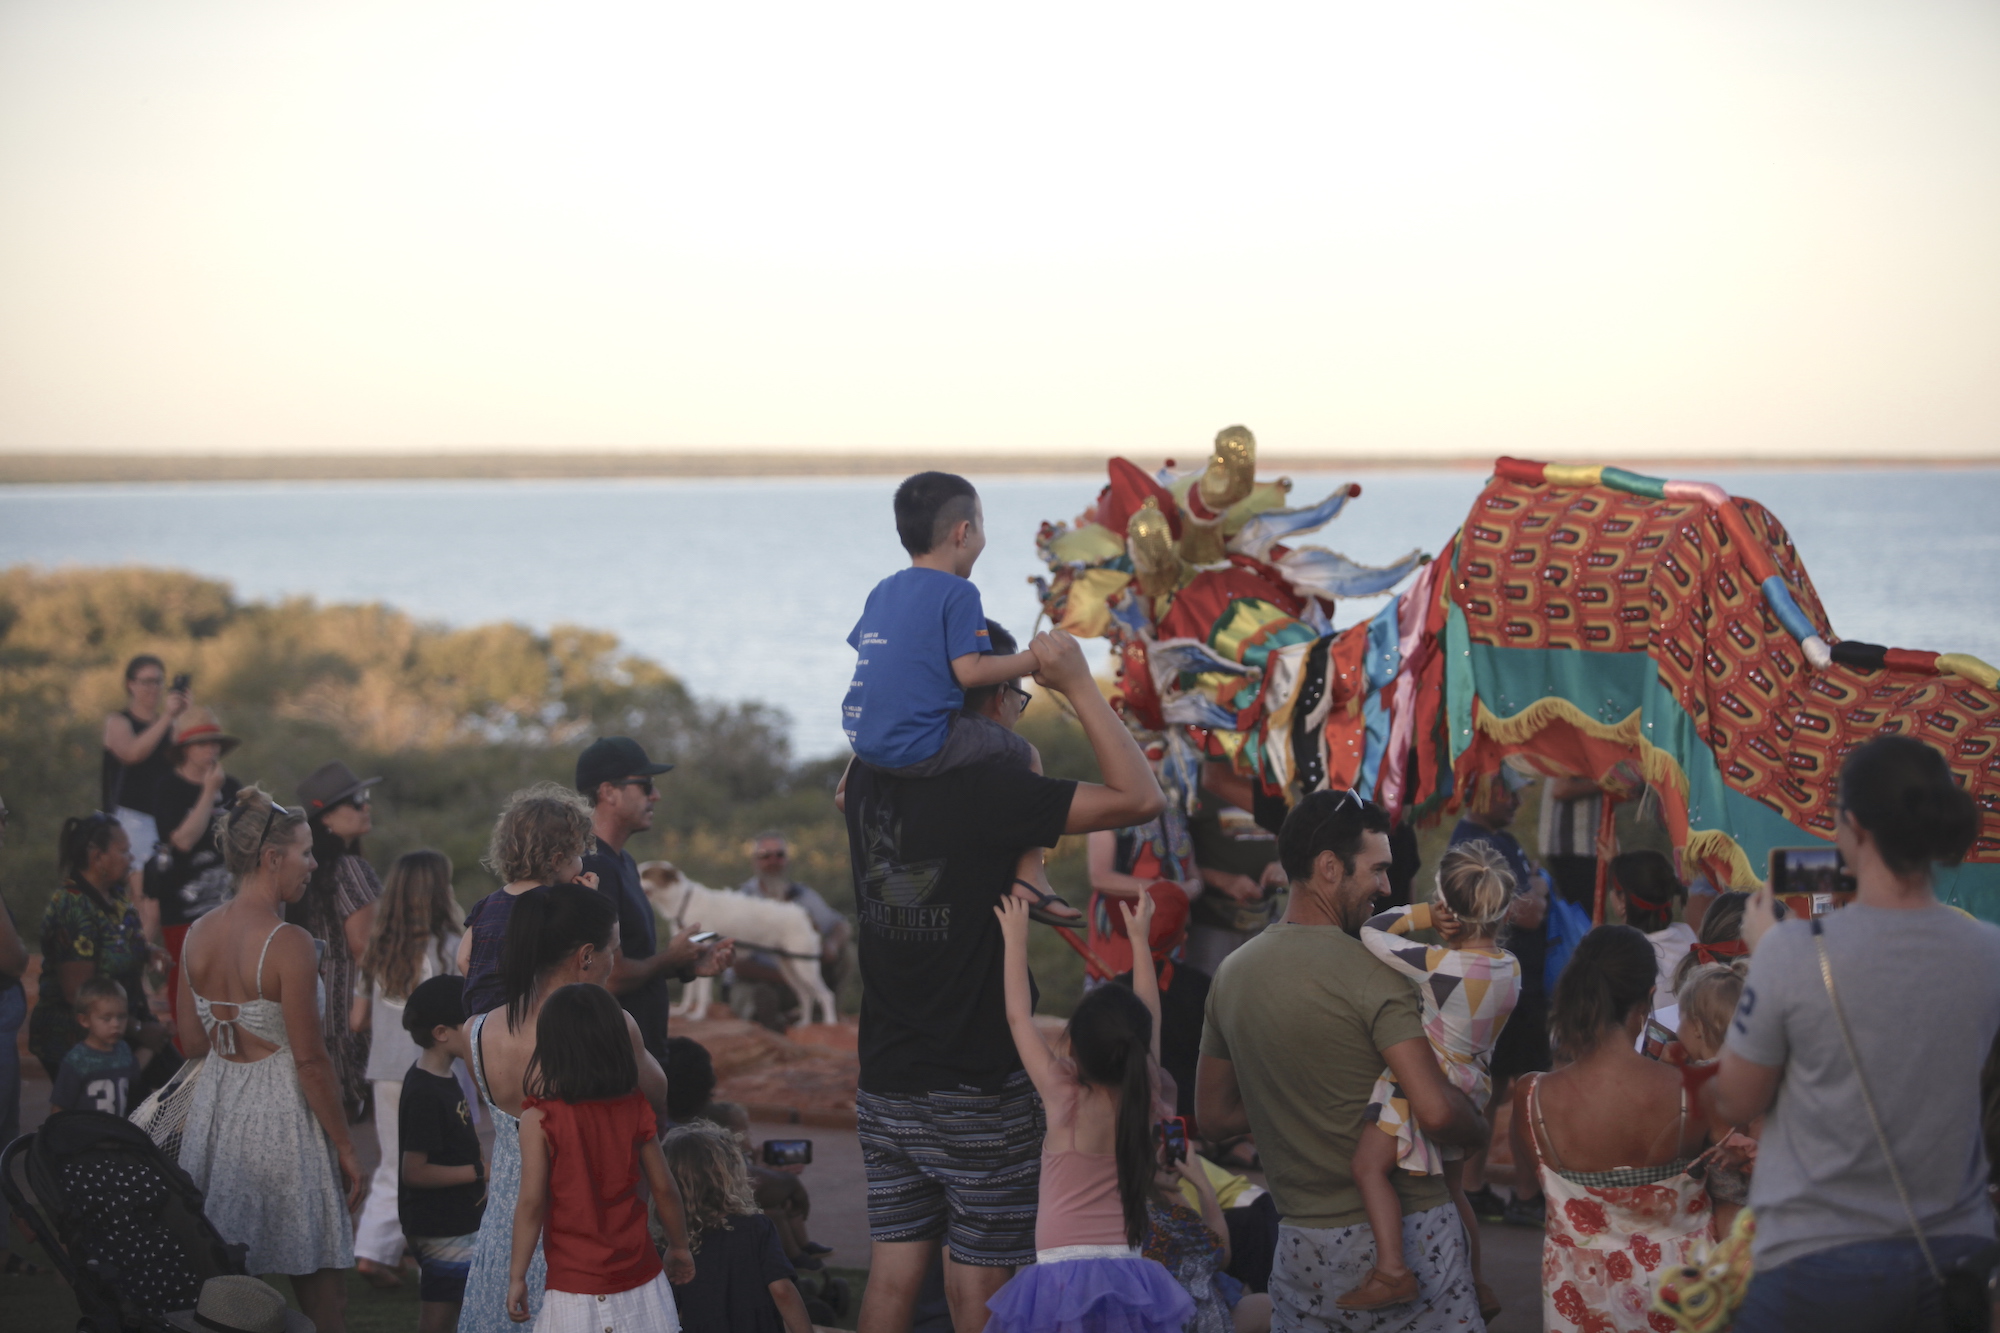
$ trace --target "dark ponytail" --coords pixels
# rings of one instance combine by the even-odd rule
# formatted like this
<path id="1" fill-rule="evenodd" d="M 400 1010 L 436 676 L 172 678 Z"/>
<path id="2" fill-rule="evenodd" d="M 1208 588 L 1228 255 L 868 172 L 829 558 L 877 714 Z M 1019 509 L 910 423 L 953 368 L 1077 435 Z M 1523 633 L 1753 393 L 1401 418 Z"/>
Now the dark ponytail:
<path id="1" fill-rule="evenodd" d="M 1080 1083 L 1112 1089 L 1118 1097 L 1114 1149 L 1120 1196 L 1129 1244 L 1142 1246 L 1148 1227 L 1148 1200 L 1152 1192 L 1154 1171 L 1153 1118 L 1154 1087 L 1150 1058 L 1153 1022 L 1151 1013 L 1132 991 L 1121 985 L 1105 984 L 1088 993 L 1074 1010 L 1067 1029 Z"/>
<path id="2" fill-rule="evenodd" d="M 1936 861 L 1955 866 L 1972 846 L 1979 832 L 1980 816 L 1976 803 L 1953 776 L 1943 756 L 1936 749 L 1910 736 L 1880 736 L 1855 749 L 1843 763 L 1839 783 L 1839 802 L 1854 821 L 1871 835 L 1887 868 L 1899 876 L 1926 869 Z"/>
<path id="3" fill-rule="evenodd" d="M 609 949 L 618 921 L 616 908 L 604 893 L 577 884 L 533 888 L 518 896 L 513 906 L 503 944 L 499 971 L 510 1029 L 519 1029 L 525 1019 L 540 976 L 586 945 Z"/>
<path id="4" fill-rule="evenodd" d="M 66 818 L 59 832 L 58 863 L 59 875 L 64 883 L 80 883 L 91 854 L 109 848 L 114 836 L 122 827 L 114 815 L 99 811 L 84 816 Z"/>
<path id="5" fill-rule="evenodd" d="M 1686 891 L 1679 881 L 1668 858 L 1657 850 L 1645 849 L 1622 853 L 1612 858 L 1610 870 L 1626 901 L 1626 923 L 1644 932 L 1661 931 L 1671 924 L 1674 901 L 1686 899 Z"/>
<path id="6" fill-rule="evenodd" d="M 1645 1003 L 1657 980 L 1657 960 L 1650 941 L 1637 929 L 1622 924 L 1596 927 L 1582 938 L 1558 981 L 1551 1004 L 1551 1041 L 1558 1055 L 1572 1061 L 1592 1049 L 1608 1030 L 1622 1027 L 1635 1006 Z"/>

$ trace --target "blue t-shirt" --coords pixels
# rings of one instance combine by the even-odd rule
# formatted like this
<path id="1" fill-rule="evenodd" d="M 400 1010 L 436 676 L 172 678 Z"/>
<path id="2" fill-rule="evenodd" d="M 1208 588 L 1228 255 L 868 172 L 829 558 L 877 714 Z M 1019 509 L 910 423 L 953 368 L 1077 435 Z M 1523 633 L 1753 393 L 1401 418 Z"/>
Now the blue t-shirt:
<path id="1" fill-rule="evenodd" d="M 991 650 L 980 594 L 970 581 L 942 571 L 912 566 L 884 579 L 872 590 L 848 642 L 857 652 L 856 670 L 843 706 L 843 729 L 860 759 L 879 768 L 900 768 L 922 762 L 939 752 L 948 737 L 951 717 L 960 711 L 965 699 L 950 666 L 955 657 Z"/>
<path id="2" fill-rule="evenodd" d="M 81 1041 L 72 1046 L 59 1066 L 50 1099 L 51 1105 L 64 1110 L 95 1110 L 122 1117 L 126 1115 L 130 1082 L 140 1072 L 130 1045 L 121 1040 L 109 1051 L 100 1051 Z"/>

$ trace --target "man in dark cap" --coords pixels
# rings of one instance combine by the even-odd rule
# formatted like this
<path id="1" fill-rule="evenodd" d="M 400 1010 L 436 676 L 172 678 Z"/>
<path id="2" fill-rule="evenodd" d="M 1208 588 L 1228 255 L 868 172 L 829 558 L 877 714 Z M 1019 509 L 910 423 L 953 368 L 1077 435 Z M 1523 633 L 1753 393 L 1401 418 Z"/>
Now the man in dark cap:
<path id="1" fill-rule="evenodd" d="M 718 974 L 733 961 L 733 941 L 694 946 L 692 929 L 675 936 L 663 950 L 658 944 L 655 911 L 645 895 L 634 858 L 624 848 L 632 836 L 651 827 L 653 809 L 659 798 L 653 779 L 674 766 L 651 761 L 637 741 L 624 737 L 603 737 L 590 744 L 577 759 L 576 787 L 591 803 L 595 848 L 583 860 L 583 871 L 596 874 L 598 889 L 614 897 L 620 917 L 620 946 L 608 987 L 639 1026 L 646 1049 L 665 1065 L 669 1002 L 668 979 Z"/>

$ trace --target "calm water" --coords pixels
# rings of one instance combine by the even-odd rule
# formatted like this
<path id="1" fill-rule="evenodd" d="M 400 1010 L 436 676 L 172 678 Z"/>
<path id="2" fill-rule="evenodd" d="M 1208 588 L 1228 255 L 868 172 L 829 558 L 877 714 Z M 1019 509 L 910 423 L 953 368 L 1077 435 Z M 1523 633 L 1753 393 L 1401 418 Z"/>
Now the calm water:
<path id="1" fill-rule="evenodd" d="M 246 599 L 309 595 L 324 602 L 381 601 L 454 626 L 513 619 L 540 630 L 567 622 L 615 631 L 631 649 L 661 661 L 704 697 L 773 702 L 789 711 L 797 753 L 814 756 L 844 748 L 837 715 L 853 657 L 844 640 L 872 583 L 905 562 L 889 517 L 894 478 L 690 481 L 287 483 L 0 488 L 0 566 L 154 564 L 229 580 Z M 1725 488 L 1769 504 L 1790 529 L 1840 635 L 1907 648 L 1970 652 L 2000 663 L 2000 469 L 1717 473 Z M 1364 563 L 1384 563 L 1414 546 L 1435 552 L 1463 518 L 1484 480 L 1477 472 L 1360 473 L 1365 493 L 1314 540 Z M 1040 521 L 1069 518 L 1094 498 L 1099 477 L 980 478 L 990 541 L 975 573 L 989 614 L 1018 633 L 1034 625 L 1038 607 L 1026 579 L 1039 571 L 1031 540 Z M 1295 496 L 1317 500 L 1338 477 L 1300 474 Z M 1345 603 L 1336 623 L 1366 617 L 1380 601 Z"/>

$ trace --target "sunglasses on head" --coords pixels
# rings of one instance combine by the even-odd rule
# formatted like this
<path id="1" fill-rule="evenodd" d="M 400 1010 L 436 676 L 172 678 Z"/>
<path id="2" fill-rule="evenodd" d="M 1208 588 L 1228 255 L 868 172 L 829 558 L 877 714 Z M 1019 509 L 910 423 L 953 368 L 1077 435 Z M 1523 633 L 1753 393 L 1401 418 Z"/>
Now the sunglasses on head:
<path id="1" fill-rule="evenodd" d="M 281 815 L 290 818 L 296 813 L 273 801 L 271 805 L 256 847 L 253 851 L 253 860 L 261 856 L 261 852 L 267 843 L 275 824 L 275 820 Z M 297 813 L 302 815 L 303 811 Z"/>

